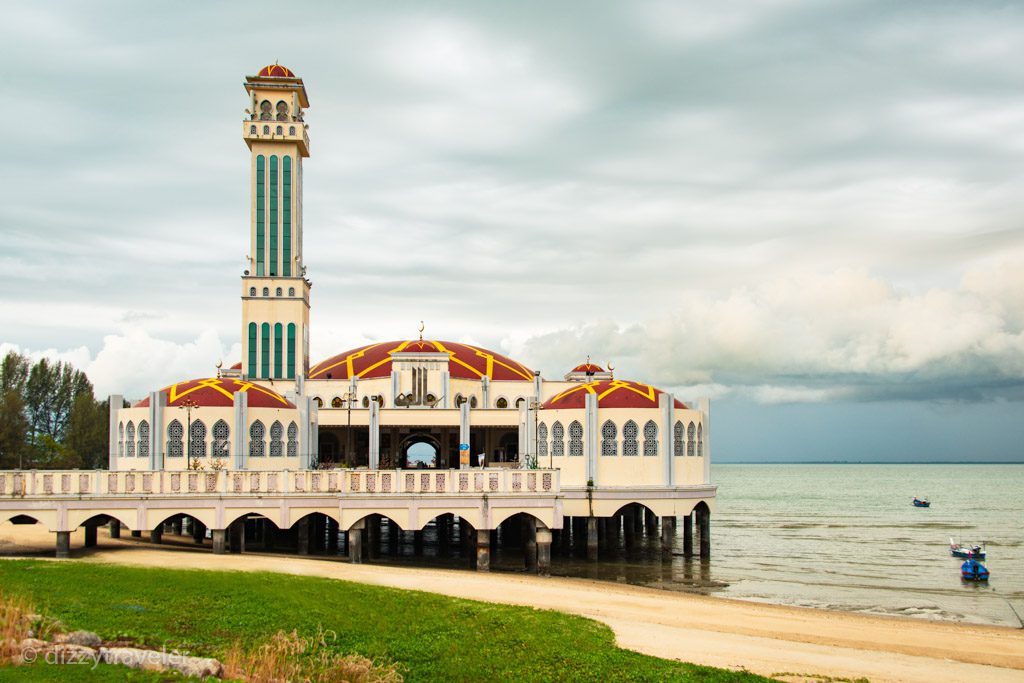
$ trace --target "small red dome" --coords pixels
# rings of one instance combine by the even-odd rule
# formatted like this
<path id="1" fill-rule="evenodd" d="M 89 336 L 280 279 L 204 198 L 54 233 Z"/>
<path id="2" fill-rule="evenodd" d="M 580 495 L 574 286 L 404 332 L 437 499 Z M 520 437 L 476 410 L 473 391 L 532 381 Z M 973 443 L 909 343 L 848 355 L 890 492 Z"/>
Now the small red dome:
<path id="1" fill-rule="evenodd" d="M 571 372 L 578 373 L 595 373 L 604 372 L 604 369 L 597 365 L 589 362 L 576 366 Z"/>
<path id="2" fill-rule="evenodd" d="M 258 76 L 265 77 L 295 78 L 295 74 L 289 69 L 280 65 L 275 63 L 276 64 L 265 66 L 259 71 Z"/>
<path id="3" fill-rule="evenodd" d="M 391 353 L 416 352 L 429 352 L 446 353 L 449 357 L 448 365 L 451 378 L 480 380 L 484 375 L 495 381 L 533 381 L 533 372 L 521 364 L 500 354 L 474 346 L 449 341 L 431 340 L 412 340 L 377 343 L 350 350 L 324 360 L 311 368 L 309 374 L 309 380 L 349 380 L 352 376 L 364 379 L 390 376 L 392 368 Z"/>
<path id="4" fill-rule="evenodd" d="M 249 408 L 295 408 L 294 404 L 273 390 L 245 381 L 226 378 L 205 378 L 185 381 L 170 385 L 159 390 L 167 396 L 167 406 L 172 407 L 181 406 L 187 399 L 191 399 L 198 407 L 233 407 L 233 392 L 247 392 Z M 149 407 L 149 397 L 137 403 L 132 407 Z"/>
<path id="5" fill-rule="evenodd" d="M 242 368 L 242 362 L 238 362 L 236 363 L 229 368 L 232 370 L 241 370 Z"/>
<path id="6" fill-rule="evenodd" d="M 664 392 L 647 384 L 622 380 L 610 380 L 590 383 L 581 383 L 564 391 L 550 399 L 542 405 L 542 409 L 581 409 L 585 407 L 585 396 L 589 393 L 598 396 L 598 408 L 659 408 L 659 396 Z M 673 402 L 676 408 L 687 409 L 685 404 L 677 399 Z"/>

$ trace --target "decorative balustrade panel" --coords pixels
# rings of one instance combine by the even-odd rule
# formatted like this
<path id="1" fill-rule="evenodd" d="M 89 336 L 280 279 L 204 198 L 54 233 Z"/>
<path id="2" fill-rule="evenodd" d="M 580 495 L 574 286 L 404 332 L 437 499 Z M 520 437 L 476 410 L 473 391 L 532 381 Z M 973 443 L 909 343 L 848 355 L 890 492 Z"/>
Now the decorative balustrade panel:
<path id="1" fill-rule="evenodd" d="M 96 496 L 257 495 L 329 495 L 333 496 L 402 495 L 455 495 L 478 496 L 482 494 L 550 494 L 559 492 L 558 470 L 478 470 L 459 470 L 404 471 L 400 470 L 268 471 L 132 471 L 118 472 L 96 471 L 0 471 L 0 495 L 24 497 Z"/>

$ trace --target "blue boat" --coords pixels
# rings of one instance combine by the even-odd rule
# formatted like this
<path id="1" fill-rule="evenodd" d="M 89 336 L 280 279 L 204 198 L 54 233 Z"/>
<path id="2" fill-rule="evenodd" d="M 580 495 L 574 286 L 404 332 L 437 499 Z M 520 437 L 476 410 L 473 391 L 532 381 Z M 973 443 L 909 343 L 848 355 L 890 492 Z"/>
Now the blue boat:
<path id="1" fill-rule="evenodd" d="M 981 545 L 971 544 L 966 545 L 956 542 L 951 536 L 950 541 L 950 552 L 953 557 L 957 557 L 967 559 L 981 560 L 986 558 L 986 551 Z"/>
<path id="2" fill-rule="evenodd" d="M 923 507 L 925 508 L 930 507 L 930 502 L 926 499 L 920 499 L 914 496 L 913 503 L 914 507 Z"/>
<path id="3" fill-rule="evenodd" d="M 988 581 L 990 572 L 985 566 L 973 559 L 969 559 L 961 565 L 961 575 L 963 580 L 978 581 Z"/>

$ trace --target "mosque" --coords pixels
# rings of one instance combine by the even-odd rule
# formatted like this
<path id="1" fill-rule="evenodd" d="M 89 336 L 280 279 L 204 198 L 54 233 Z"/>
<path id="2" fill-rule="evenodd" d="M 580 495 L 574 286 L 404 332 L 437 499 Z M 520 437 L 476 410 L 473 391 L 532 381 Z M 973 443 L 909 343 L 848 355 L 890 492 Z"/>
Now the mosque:
<path id="1" fill-rule="evenodd" d="M 129 407 L 111 411 L 109 468 L 114 471 L 297 471 L 436 472 L 515 470 L 557 472 L 558 489 L 544 518 L 551 529 L 569 528 L 571 519 L 617 520 L 631 509 L 652 525 L 660 518 L 674 535 L 676 517 L 685 518 L 688 536 L 691 512 L 703 517 L 702 552 L 716 489 L 710 482 L 710 417 L 708 400 L 685 401 L 646 383 L 614 377 L 613 366 L 602 367 L 581 354 L 580 364 L 553 380 L 501 353 L 460 342 L 426 338 L 422 324 L 414 338 L 369 344 L 314 361 L 309 355 L 311 286 L 303 251 L 303 160 L 310 156 L 309 128 L 304 119 L 309 100 L 302 78 L 276 63 L 245 79 L 248 101 L 241 132 L 250 153 L 250 223 L 247 267 L 241 275 L 241 362 L 207 378 L 187 379 L 155 391 Z M 112 396 L 110 406 L 122 405 L 122 396 Z"/>

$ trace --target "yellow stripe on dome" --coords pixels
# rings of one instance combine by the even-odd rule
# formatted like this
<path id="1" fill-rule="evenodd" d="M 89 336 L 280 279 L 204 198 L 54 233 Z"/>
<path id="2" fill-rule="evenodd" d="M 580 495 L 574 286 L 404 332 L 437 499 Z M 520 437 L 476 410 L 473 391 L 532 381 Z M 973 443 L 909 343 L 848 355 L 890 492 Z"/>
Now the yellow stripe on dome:
<path id="1" fill-rule="evenodd" d="M 646 398 L 654 403 L 656 395 L 654 388 L 650 385 L 620 380 L 612 380 L 609 387 L 598 396 L 599 400 L 619 389 L 626 389 Z M 646 387 L 647 391 L 642 391 L 637 387 Z"/>
<path id="2" fill-rule="evenodd" d="M 459 358 L 456 351 L 450 350 L 444 347 L 444 345 L 435 341 L 431 341 L 437 348 L 449 354 L 449 362 L 453 361 L 475 374 L 481 378 L 485 375 L 471 365 Z"/>
<path id="3" fill-rule="evenodd" d="M 548 401 L 552 404 L 565 398 L 578 391 L 585 391 L 594 395 L 596 392 L 590 384 L 584 384 L 579 386 L 570 388 L 565 390 Z"/>
<path id="4" fill-rule="evenodd" d="M 247 392 L 252 389 L 255 389 L 256 391 L 276 400 L 287 407 L 289 402 L 279 394 L 259 385 L 241 381 L 239 380 L 233 380 L 238 387 L 238 390 L 242 392 Z"/>

